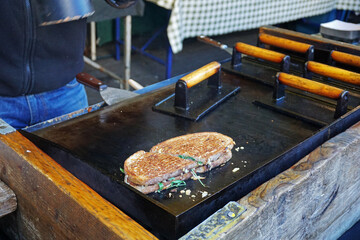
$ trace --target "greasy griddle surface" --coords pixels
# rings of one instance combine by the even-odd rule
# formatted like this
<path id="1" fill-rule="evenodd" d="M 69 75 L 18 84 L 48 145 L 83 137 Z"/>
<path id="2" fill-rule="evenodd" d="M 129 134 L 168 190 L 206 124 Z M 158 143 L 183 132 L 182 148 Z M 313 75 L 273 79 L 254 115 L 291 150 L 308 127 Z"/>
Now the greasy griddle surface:
<path id="1" fill-rule="evenodd" d="M 142 95 L 118 105 L 109 106 L 87 115 L 40 130 L 34 133 L 39 136 L 55 143 L 66 149 L 84 162 L 106 175 L 119 184 L 123 184 L 124 175 L 120 172 L 120 168 L 129 156 L 139 150 L 149 151 L 152 146 L 167 139 L 188 133 L 207 131 L 219 132 L 233 138 L 236 144 L 232 151 L 233 157 L 226 165 L 200 175 L 205 177 L 203 183 L 209 187 L 204 187 L 197 181 L 188 180 L 186 187 L 179 189 L 169 197 L 169 191 L 147 195 L 157 204 L 165 208 L 176 216 L 195 206 L 207 198 L 212 196 L 270 162 L 275 158 L 317 132 L 318 127 L 300 121 L 257 106 L 251 103 L 256 99 L 267 94 L 272 91 L 270 87 L 226 73 L 222 73 L 223 80 L 234 85 L 241 86 L 241 90 L 236 96 L 232 97 L 197 122 L 187 120 L 152 111 L 151 107 L 174 91 L 174 87 L 167 87 L 158 91 Z M 183 189 L 191 189 L 190 196 L 179 192 Z M 210 194 L 206 198 L 201 197 L 204 191 Z M 142 197 L 148 197 L 134 190 L 134 194 L 138 194 Z"/>

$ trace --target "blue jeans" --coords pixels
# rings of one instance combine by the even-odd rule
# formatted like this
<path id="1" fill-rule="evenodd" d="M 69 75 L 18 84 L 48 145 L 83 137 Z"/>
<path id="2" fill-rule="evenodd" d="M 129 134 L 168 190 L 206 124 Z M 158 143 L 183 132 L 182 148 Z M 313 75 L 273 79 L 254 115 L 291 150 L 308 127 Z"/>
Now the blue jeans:
<path id="1" fill-rule="evenodd" d="M 12 126 L 17 129 L 25 127 L 56 117 L 84 108 L 88 106 L 87 98 L 84 86 L 75 80 L 73 80 L 65 86 L 55 90 L 32 95 L 21 96 L 17 97 L 0 97 L 0 118 Z"/>

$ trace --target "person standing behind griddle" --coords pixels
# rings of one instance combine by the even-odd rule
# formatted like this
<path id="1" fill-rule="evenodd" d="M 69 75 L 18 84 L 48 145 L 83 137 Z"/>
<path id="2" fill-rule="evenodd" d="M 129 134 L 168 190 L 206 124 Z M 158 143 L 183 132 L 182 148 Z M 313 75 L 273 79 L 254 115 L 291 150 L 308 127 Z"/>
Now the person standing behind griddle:
<path id="1" fill-rule="evenodd" d="M 75 76 L 84 68 L 83 56 L 86 34 L 86 18 L 50 25 L 40 26 L 36 17 L 36 10 L 35 5 L 42 1 L 28 0 L 1 0 L 0 5 L 0 118 L 17 129 L 81 109 L 88 106 L 87 98 L 84 86 L 76 81 Z M 121 8 L 130 7 L 137 0 L 105 0 L 111 5 Z"/>

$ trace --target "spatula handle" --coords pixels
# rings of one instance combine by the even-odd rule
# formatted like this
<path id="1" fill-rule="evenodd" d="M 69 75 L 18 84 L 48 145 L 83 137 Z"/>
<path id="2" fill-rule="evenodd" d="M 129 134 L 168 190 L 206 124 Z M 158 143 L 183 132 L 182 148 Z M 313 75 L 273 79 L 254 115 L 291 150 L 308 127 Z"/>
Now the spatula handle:
<path id="1" fill-rule="evenodd" d="M 99 91 L 103 90 L 108 87 L 107 86 L 107 85 L 103 83 L 98 79 L 91 75 L 87 73 L 82 72 L 82 73 L 77 74 L 76 77 L 77 81 L 87 86 Z"/>
<path id="2" fill-rule="evenodd" d="M 263 59 L 272 62 L 277 63 L 281 63 L 283 60 L 287 55 L 270 50 L 258 47 L 243 43 L 239 42 L 235 44 L 235 48 L 238 52 L 257 58 Z"/>
<path id="3" fill-rule="evenodd" d="M 341 52 L 335 50 L 331 52 L 331 58 L 335 61 L 345 64 L 357 67 L 360 67 L 360 56 L 355 55 Z"/>
<path id="4" fill-rule="evenodd" d="M 208 44 L 219 48 L 224 49 L 228 48 L 228 46 L 209 37 L 202 35 L 201 35 L 196 38 L 200 41 Z"/>
<path id="5" fill-rule="evenodd" d="M 201 82 L 206 79 L 215 74 L 218 72 L 221 66 L 222 65 L 218 62 L 214 61 L 188 74 L 180 79 L 186 83 L 187 88 L 190 88 Z"/>
<path id="6" fill-rule="evenodd" d="M 283 38 L 270 35 L 263 33 L 259 35 L 259 41 L 262 43 L 266 44 L 280 48 L 288 50 L 305 54 L 309 49 L 313 48 L 313 46 L 309 44 L 299 42 Z"/>
<path id="7" fill-rule="evenodd" d="M 360 74 L 350 71 L 335 67 L 320 63 L 312 61 L 308 61 L 305 65 L 305 72 L 308 71 L 324 76 L 339 80 L 345 82 L 357 85 L 360 85 Z"/>
<path id="8" fill-rule="evenodd" d="M 314 81 L 300 77 L 285 73 L 278 73 L 277 76 L 278 81 L 282 84 L 295 88 L 309 92 L 315 94 L 333 99 L 339 99 L 344 91 L 345 90 L 331 86 Z"/>

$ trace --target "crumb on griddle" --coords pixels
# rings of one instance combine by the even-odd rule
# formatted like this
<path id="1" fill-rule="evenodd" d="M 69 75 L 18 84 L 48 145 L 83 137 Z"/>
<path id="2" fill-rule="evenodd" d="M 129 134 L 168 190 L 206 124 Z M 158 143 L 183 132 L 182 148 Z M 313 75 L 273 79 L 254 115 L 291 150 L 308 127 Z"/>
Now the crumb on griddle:
<path id="1" fill-rule="evenodd" d="M 209 193 L 205 191 L 200 193 L 202 193 L 202 198 L 205 198 L 208 194 Z"/>

